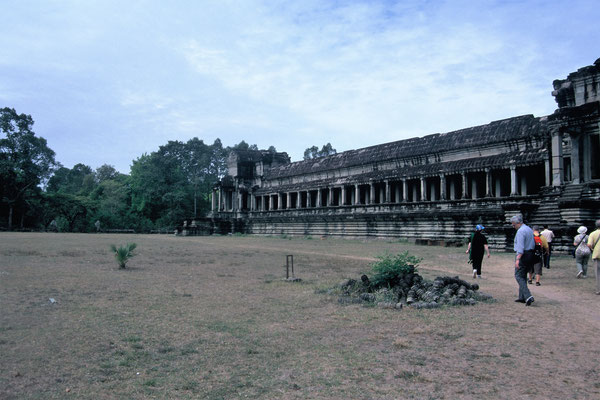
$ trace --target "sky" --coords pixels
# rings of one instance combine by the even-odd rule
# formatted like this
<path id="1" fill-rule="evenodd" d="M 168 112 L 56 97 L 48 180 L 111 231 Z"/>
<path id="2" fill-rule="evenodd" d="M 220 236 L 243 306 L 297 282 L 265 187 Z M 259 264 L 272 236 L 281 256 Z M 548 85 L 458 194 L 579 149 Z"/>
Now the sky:
<path id="1" fill-rule="evenodd" d="M 211 145 L 218 137 L 226 147 L 244 141 L 265 149 L 272 145 L 289 154 L 294 162 L 302 159 L 305 148 L 330 142 L 338 152 L 434 133 L 452 131 L 525 114 L 549 115 L 557 108 L 551 93 L 553 79 L 560 79 L 600 58 L 600 8 L 596 0 L 464 1 L 407 0 L 403 1 L 255 0 L 240 1 L 60 0 L 0 0 L 3 15 L 0 27 L 0 105 L 33 116 L 35 134 L 46 138 L 58 161 L 69 168 L 80 162 L 95 168 L 107 163 L 128 174 L 132 161 L 172 140 L 186 141 L 196 136 Z"/>

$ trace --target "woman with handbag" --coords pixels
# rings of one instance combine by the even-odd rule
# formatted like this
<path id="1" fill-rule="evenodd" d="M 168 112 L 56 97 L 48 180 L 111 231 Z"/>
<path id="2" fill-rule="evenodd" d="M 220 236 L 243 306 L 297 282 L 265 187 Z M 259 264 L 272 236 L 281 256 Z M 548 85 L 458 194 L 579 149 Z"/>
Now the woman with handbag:
<path id="1" fill-rule="evenodd" d="M 580 226 L 577 231 L 579 235 L 575 236 L 573 245 L 576 247 L 575 253 L 575 257 L 576 263 L 578 269 L 577 278 L 587 278 L 587 265 L 591 254 L 591 250 L 587 245 L 588 236 L 586 233 L 588 229 L 584 226 Z"/>

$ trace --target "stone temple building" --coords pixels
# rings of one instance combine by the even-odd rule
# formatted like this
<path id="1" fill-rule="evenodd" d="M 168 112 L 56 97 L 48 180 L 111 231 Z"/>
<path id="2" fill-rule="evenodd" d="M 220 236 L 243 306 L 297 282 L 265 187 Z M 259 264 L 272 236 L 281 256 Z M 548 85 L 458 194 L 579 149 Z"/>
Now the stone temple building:
<path id="1" fill-rule="evenodd" d="M 569 75 L 566 79 L 553 81 L 553 93 L 559 108 L 550 116 L 523 115 L 461 130 L 386 143 L 310 160 L 291 162 L 287 154 L 264 151 L 231 151 L 228 160 L 228 173 L 213 190 L 212 213 L 206 219 L 193 222 L 183 233 L 242 233 L 272 235 L 327 235 L 363 237 L 387 237 L 445 244 L 461 244 L 478 222 L 485 226 L 492 248 L 511 248 L 514 232 L 507 219 L 521 212 L 529 225 L 549 225 L 557 236 L 555 248 L 560 251 L 568 248 L 578 226 L 583 225 L 593 228 L 594 220 L 600 217 L 600 60 Z"/>

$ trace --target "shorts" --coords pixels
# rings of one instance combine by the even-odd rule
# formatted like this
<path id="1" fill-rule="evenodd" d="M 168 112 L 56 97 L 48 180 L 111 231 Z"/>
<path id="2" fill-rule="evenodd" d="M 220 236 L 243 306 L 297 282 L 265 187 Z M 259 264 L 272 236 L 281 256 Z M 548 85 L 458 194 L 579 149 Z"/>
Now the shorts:
<path id="1" fill-rule="evenodd" d="M 536 275 L 542 275 L 542 266 L 543 266 L 542 262 L 538 262 L 533 265 L 533 270 Z"/>

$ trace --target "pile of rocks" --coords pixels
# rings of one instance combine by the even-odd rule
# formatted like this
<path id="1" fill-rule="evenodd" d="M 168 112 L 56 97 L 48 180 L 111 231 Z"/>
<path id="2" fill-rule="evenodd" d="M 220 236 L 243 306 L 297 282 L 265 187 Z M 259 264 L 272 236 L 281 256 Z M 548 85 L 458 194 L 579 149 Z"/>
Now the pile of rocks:
<path id="1" fill-rule="evenodd" d="M 349 304 L 360 303 L 370 305 L 376 305 L 383 308 L 391 308 L 400 309 L 405 305 L 415 308 L 436 308 L 445 305 L 455 306 L 462 305 L 473 305 L 481 301 L 488 301 L 493 300 L 491 296 L 480 292 L 477 284 L 471 284 L 456 277 L 437 277 L 433 282 L 424 280 L 417 272 L 409 272 L 395 281 L 394 286 L 384 287 L 375 287 L 366 275 L 362 276 L 360 281 L 349 279 L 344 281 L 335 287 L 328 290 L 328 294 L 338 295 L 338 302 L 342 304 Z"/>

